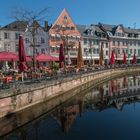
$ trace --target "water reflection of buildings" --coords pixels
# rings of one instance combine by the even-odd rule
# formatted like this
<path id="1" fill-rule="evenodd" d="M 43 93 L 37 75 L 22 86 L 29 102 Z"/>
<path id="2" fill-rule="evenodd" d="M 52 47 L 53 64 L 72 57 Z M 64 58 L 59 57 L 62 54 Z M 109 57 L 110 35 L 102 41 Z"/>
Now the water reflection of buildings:
<path id="1" fill-rule="evenodd" d="M 124 105 L 125 104 L 136 101 L 138 101 L 140 100 L 140 96 L 139 91 L 140 93 L 140 86 L 139 88 L 140 82 L 140 77 L 135 75 L 134 75 L 130 77 L 118 78 L 114 80 L 112 80 L 105 84 L 99 86 L 97 90 L 90 94 L 87 94 L 84 98 L 85 101 L 83 102 L 89 102 L 85 104 L 86 107 L 84 108 L 87 108 L 87 105 L 91 107 L 90 108 L 90 109 L 101 110 L 111 107 L 114 107 L 118 109 L 118 110 L 122 110 L 122 109 Z M 91 106 L 90 106 L 90 102 L 93 105 Z"/>
<path id="2" fill-rule="evenodd" d="M 63 132 L 68 132 L 70 128 L 74 122 L 77 116 L 80 115 L 81 117 L 82 111 L 82 100 L 76 101 L 78 100 L 75 100 L 73 101 L 57 110 L 53 113 L 53 117 L 57 120 L 58 124 L 60 124 L 61 127 Z"/>

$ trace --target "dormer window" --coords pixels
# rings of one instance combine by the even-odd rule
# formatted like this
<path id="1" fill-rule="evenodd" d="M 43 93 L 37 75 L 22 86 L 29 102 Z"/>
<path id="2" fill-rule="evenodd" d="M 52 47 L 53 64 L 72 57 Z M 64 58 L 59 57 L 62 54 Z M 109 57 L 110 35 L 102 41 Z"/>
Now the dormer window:
<path id="1" fill-rule="evenodd" d="M 67 20 L 67 16 L 65 14 L 64 19 Z"/>
<path id="2" fill-rule="evenodd" d="M 71 27 L 71 30 L 75 30 L 75 27 Z"/>
<path id="3" fill-rule="evenodd" d="M 112 36 L 112 33 L 111 32 L 107 32 L 109 36 Z"/>

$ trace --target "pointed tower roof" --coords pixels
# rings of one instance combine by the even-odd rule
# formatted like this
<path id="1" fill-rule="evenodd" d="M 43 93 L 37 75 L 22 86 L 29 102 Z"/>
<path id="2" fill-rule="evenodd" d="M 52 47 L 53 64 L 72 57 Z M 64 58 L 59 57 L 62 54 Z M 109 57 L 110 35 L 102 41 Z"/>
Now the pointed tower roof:
<path id="1" fill-rule="evenodd" d="M 52 26 L 50 30 L 53 29 L 55 29 L 56 25 L 60 27 L 61 28 L 63 26 L 68 27 L 67 30 L 72 31 L 70 32 L 78 35 L 80 35 L 79 31 L 78 31 L 76 26 L 73 21 L 70 15 L 66 9 L 65 7 L 62 12 L 61 12 L 59 16 Z"/>

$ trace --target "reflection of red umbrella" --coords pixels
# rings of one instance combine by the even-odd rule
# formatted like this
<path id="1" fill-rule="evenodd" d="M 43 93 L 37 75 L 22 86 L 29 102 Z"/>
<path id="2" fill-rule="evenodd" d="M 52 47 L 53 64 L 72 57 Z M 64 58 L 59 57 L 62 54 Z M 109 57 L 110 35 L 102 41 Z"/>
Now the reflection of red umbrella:
<path id="1" fill-rule="evenodd" d="M 135 87 L 136 85 L 136 77 L 137 76 L 133 75 L 133 81 Z"/>
<path id="2" fill-rule="evenodd" d="M 135 52 L 133 56 L 132 64 L 136 64 L 136 57 Z"/>
<path id="3" fill-rule="evenodd" d="M 124 64 L 126 64 L 126 53 L 124 51 L 123 63 Z"/>
<path id="4" fill-rule="evenodd" d="M 19 68 L 21 72 L 22 72 L 27 69 L 26 60 L 26 56 L 24 46 L 23 36 L 20 36 L 19 39 L 19 63 L 20 61 Z"/>
<path id="5" fill-rule="evenodd" d="M 123 80 L 123 87 L 125 88 L 127 84 L 126 77 L 124 77 Z"/>
<path id="6" fill-rule="evenodd" d="M 112 94 L 115 90 L 115 81 L 113 80 L 111 80 L 111 88 Z"/>
<path id="7" fill-rule="evenodd" d="M 115 61 L 114 54 L 113 50 L 111 56 L 110 60 L 110 64 L 113 65 Z"/>
<path id="8" fill-rule="evenodd" d="M 63 68 L 64 66 L 65 57 L 64 53 L 64 49 L 62 44 L 60 44 L 59 57 L 60 65 L 59 63 L 60 68 Z"/>

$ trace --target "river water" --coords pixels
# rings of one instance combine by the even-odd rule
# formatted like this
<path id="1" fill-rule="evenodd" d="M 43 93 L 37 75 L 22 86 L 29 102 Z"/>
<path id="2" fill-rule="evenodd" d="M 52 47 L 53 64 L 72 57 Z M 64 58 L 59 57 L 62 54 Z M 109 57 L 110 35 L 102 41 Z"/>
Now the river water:
<path id="1" fill-rule="evenodd" d="M 1 120 L 0 125 L 0 133 L 1 135 L 5 133 L 6 134 L 2 137 L 0 139 L 5 140 L 140 140 L 140 102 L 139 104 L 140 98 L 140 76 L 132 75 L 134 76 L 127 76 L 122 78 L 118 78 L 104 83 L 93 89 L 84 93 L 79 94 L 71 99 L 60 106 L 47 113 L 45 113 L 36 119 L 32 120 L 32 116 L 36 116 L 34 115 L 39 112 L 37 112 L 37 106 L 32 112 L 28 110 L 23 112 L 15 117 L 11 116 L 5 119 Z M 28 121 L 30 118 L 30 122 L 26 122 L 23 126 L 16 128 L 23 121 L 27 120 L 25 116 L 28 116 Z"/>

